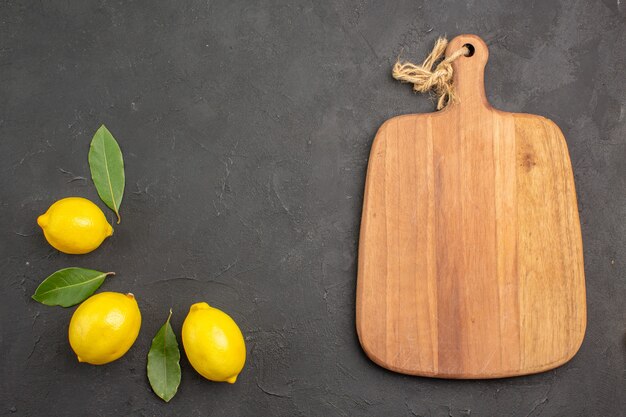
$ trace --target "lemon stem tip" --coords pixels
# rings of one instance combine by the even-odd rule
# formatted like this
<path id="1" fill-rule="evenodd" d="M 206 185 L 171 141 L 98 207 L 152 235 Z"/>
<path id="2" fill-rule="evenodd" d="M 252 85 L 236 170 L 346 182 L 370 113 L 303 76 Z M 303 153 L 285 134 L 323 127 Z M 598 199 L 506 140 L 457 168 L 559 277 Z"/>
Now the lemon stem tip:
<path id="1" fill-rule="evenodd" d="M 210 305 L 208 303 L 204 302 L 200 302 L 193 304 L 190 308 L 190 310 L 207 309 L 211 308 L 210 307 Z"/>
<path id="2" fill-rule="evenodd" d="M 45 214 L 41 214 L 43 215 L 38 216 L 37 220 L 37 224 L 42 228 L 44 228 L 47 224 L 47 215 Z"/>

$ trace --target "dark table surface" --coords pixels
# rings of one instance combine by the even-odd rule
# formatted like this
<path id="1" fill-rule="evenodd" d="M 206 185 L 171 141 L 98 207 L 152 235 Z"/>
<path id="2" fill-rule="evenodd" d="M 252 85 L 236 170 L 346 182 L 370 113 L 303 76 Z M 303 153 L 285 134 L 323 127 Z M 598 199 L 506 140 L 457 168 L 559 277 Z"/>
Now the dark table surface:
<path id="1" fill-rule="evenodd" d="M 1 240 L 0 415 L 47 416 L 622 416 L 625 408 L 626 226 L 625 2 L 615 1 L 405 1 L 401 2 L 219 1 L 4 1 L 0 7 L 0 220 Z M 371 142 L 380 123 L 397 114 L 433 111 L 433 102 L 390 78 L 390 68 L 398 55 L 421 61 L 439 34 L 477 33 L 487 41 L 492 55 L 486 71 L 488 96 L 495 108 L 548 116 L 562 128 L 569 146 L 579 198 L 588 292 L 588 329 L 582 348 L 571 362 L 555 370 L 532 376 L 490 381 L 450 381 L 404 376 L 381 369 L 367 359 L 358 344 L 354 323 L 357 248 L 364 179 Z M 135 293 L 143 315 L 141 334 L 128 354 L 112 364 L 96 367 L 78 363 L 67 342 L 67 325 L 74 309 L 42 306 L 29 298 L 41 280 L 54 270 L 73 265 L 118 272 L 101 289 Z M 236 385 L 210 383 L 196 374 L 183 356 L 179 394 L 167 405 L 152 393 L 144 372 L 149 343 L 172 306 L 177 334 L 190 305 L 202 299 L 225 310 L 239 322 L 247 340 L 248 362 Z M 126 161 L 126 191 L 115 235 L 89 256 L 67 256 L 52 249 L 45 241 L 34 220 L 59 198 L 78 194 L 101 204 L 89 177 L 87 154 L 91 136 L 104 122 L 120 142 Z"/>

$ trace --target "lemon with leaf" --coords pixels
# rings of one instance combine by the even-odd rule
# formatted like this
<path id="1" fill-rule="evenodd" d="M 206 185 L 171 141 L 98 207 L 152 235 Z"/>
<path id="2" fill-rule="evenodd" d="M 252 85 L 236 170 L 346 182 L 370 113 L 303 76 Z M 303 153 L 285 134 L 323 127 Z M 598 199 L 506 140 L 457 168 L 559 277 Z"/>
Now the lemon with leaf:
<path id="1" fill-rule="evenodd" d="M 139 333 L 141 325 L 141 314 L 137 302 L 132 293 L 126 294 L 111 292 L 103 292 L 90 297 L 81 304 L 74 313 L 71 319 L 68 332 L 70 345 L 77 356 L 79 361 L 97 365 L 109 363 L 123 356 L 134 343 Z"/>
<path id="2" fill-rule="evenodd" d="M 203 301 L 192 305 L 182 327 L 182 339 L 185 352 L 190 363 L 199 374 L 212 381 L 234 383 L 243 368 L 246 358 L 246 348 L 242 333 L 238 326 L 232 318 L 221 310 L 212 307 Z"/>
<path id="3" fill-rule="evenodd" d="M 60 200 L 51 205 L 45 214 L 38 217 L 37 222 L 42 229 L 46 239 L 55 249 L 68 254 L 83 254 L 91 252 L 100 246 L 104 239 L 112 235 L 113 229 L 106 219 L 101 209 L 90 200 L 80 197 L 68 197 Z"/>

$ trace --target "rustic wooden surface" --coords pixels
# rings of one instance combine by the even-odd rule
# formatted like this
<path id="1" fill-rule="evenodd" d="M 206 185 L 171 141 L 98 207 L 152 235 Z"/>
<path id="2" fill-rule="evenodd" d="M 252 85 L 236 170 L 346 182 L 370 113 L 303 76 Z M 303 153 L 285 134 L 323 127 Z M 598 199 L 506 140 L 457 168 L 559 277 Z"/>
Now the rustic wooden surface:
<path id="1" fill-rule="evenodd" d="M 480 38 L 464 34 L 451 41 L 447 54 L 468 43 L 475 47 L 474 55 L 454 61 L 454 82 L 460 100 L 440 112 L 396 117 L 381 125 L 372 147 L 366 183 L 359 252 L 357 296 L 357 329 L 362 346 L 369 357 L 383 367 L 402 373 L 447 378 L 490 378 L 528 374 L 555 368 L 572 358 L 582 342 L 586 324 L 586 308 L 582 244 L 575 189 L 567 146 L 559 127 L 541 116 L 501 112 L 489 106 L 484 93 L 484 69 L 488 56 L 487 46 Z"/>

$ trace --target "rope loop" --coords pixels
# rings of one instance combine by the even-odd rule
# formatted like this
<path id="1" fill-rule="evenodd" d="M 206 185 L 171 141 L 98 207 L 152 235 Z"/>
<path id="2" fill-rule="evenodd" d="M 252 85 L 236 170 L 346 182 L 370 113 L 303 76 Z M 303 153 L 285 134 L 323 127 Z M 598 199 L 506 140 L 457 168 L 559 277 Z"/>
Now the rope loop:
<path id="1" fill-rule="evenodd" d="M 437 110 L 440 110 L 453 101 L 457 100 L 453 86 L 453 71 L 451 63 L 461 56 L 467 56 L 470 52 L 468 48 L 464 46 L 447 57 L 443 59 L 448 43 L 447 39 L 440 37 L 437 40 L 433 49 L 420 66 L 407 61 L 403 62 L 398 59 L 393 67 L 392 74 L 393 78 L 402 82 L 412 83 L 414 92 L 425 93 L 432 90 L 438 98 L 437 105 Z"/>

